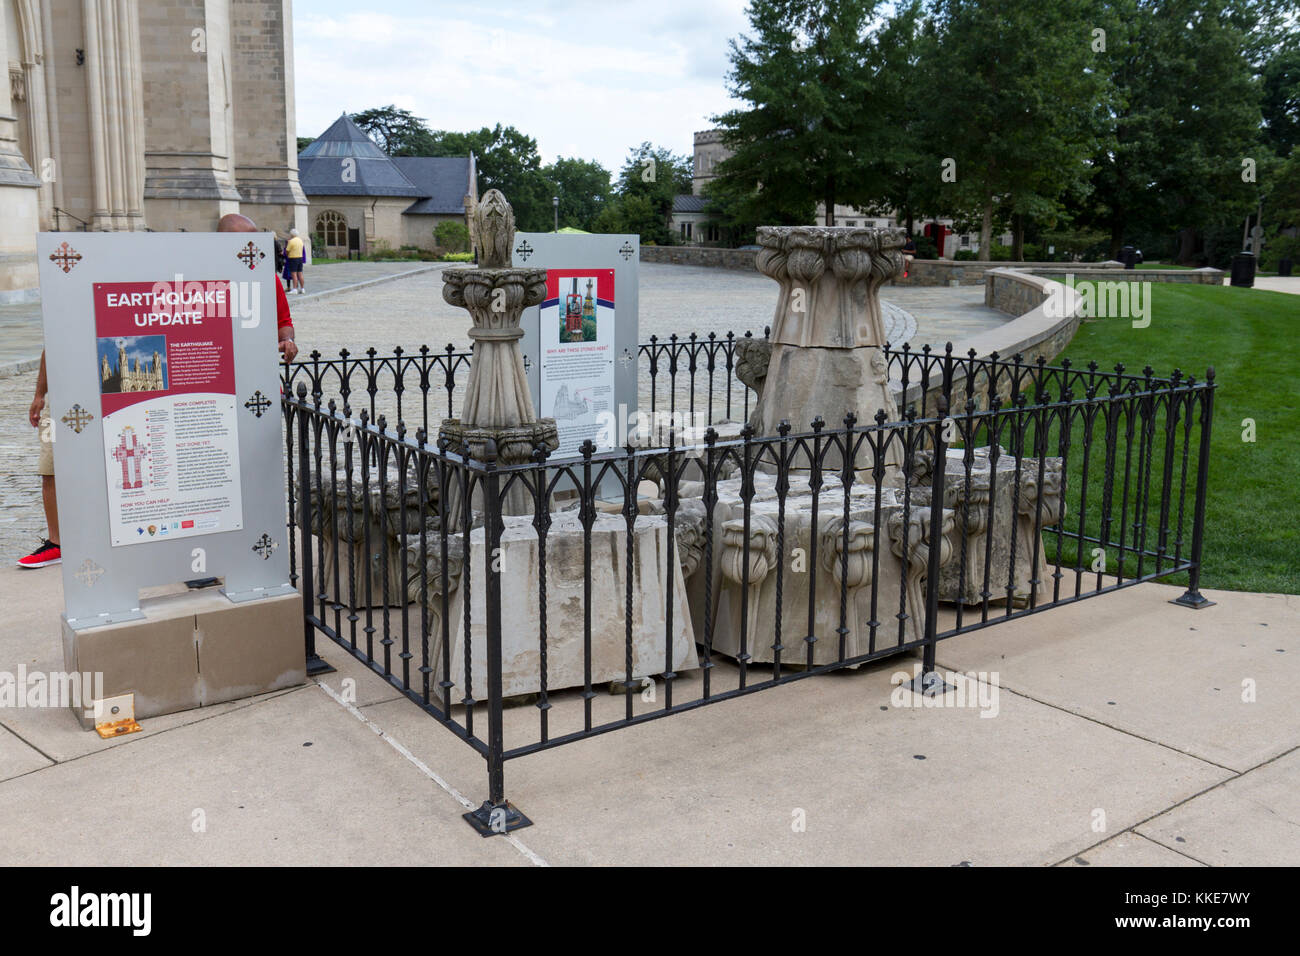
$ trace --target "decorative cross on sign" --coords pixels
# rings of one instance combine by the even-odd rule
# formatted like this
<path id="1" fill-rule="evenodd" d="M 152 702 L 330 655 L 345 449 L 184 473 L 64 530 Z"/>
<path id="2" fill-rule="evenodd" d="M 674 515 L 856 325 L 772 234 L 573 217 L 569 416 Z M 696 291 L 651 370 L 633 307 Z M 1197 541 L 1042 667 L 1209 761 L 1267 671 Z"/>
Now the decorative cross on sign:
<path id="1" fill-rule="evenodd" d="M 82 258 L 81 254 L 77 252 L 65 241 L 48 257 L 53 262 L 67 274 Z"/>
<path id="2" fill-rule="evenodd" d="M 254 269 L 257 261 L 265 258 L 265 253 L 258 249 L 251 240 L 236 254 L 238 258 L 246 263 L 250 271 Z"/>
<path id="3" fill-rule="evenodd" d="M 278 544 L 267 533 L 263 533 L 255 545 L 252 546 L 252 550 L 259 554 L 264 560 L 268 560 Z"/>
<path id="4" fill-rule="evenodd" d="M 88 589 L 96 583 L 97 579 L 105 573 L 105 569 L 96 564 L 92 559 L 87 558 L 75 573 L 75 575 Z"/>
<path id="5" fill-rule="evenodd" d="M 95 416 L 83 408 L 78 404 L 74 404 L 70 410 L 63 416 L 61 420 L 79 434 L 83 429 Z"/>
<path id="6" fill-rule="evenodd" d="M 625 241 L 622 247 L 618 250 L 625 260 L 625 261 L 630 260 L 634 250 L 630 243 Z"/>
<path id="7" fill-rule="evenodd" d="M 524 239 L 517 247 L 515 251 L 522 261 L 525 263 L 534 251 L 534 250 Z"/>
<path id="8" fill-rule="evenodd" d="M 256 417 L 260 419 L 266 410 L 271 406 L 272 402 L 261 393 L 260 389 L 255 391 L 254 395 L 250 400 L 245 403 L 245 407 L 253 411 Z"/>

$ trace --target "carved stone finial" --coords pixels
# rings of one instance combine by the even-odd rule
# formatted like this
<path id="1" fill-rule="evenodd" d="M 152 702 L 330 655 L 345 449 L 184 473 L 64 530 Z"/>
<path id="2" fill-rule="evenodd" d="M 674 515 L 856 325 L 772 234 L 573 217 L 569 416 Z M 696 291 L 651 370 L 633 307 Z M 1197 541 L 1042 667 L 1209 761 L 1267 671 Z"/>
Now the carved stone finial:
<path id="1" fill-rule="evenodd" d="M 511 263 L 511 249 L 516 229 L 512 207 L 499 190 L 491 188 L 474 207 L 472 232 L 480 268 L 508 268 Z"/>

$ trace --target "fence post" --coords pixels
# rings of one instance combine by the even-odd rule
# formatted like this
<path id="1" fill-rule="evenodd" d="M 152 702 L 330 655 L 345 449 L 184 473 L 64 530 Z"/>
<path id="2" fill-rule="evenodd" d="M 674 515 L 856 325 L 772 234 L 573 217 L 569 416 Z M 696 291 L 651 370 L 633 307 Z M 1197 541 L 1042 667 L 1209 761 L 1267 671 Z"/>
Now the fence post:
<path id="1" fill-rule="evenodd" d="M 500 544 L 503 527 L 496 442 L 490 438 L 485 443 L 482 504 L 484 517 L 485 644 L 488 718 L 487 754 L 489 797 L 478 809 L 464 814 L 464 818 L 483 837 L 506 833 L 531 825 L 531 821 L 507 801 L 504 794 L 503 685 L 501 598 L 501 559 Z"/>
<path id="2" fill-rule="evenodd" d="M 307 385 L 299 381 L 296 391 L 298 400 L 297 409 L 292 413 L 298 423 L 299 491 L 298 495 L 301 572 L 298 582 L 303 602 L 303 617 L 306 670 L 308 677 L 333 672 L 334 668 L 319 656 L 315 648 L 315 626 L 311 621 L 315 596 L 312 548 L 312 503 L 309 455 L 308 420 L 306 414 Z"/>
<path id="3" fill-rule="evenodd" d="M 928 545 L 925 600 L 924 641 L 922 671 L 910 685 L 913 692 L 931 696 L 941 695 L 951 688 L 936 671 L 935 656 L 937 629 L 939 581 L 942 555 L 946 461 L 945 421 L 948 415 L 949 404 L 946 394 L 941 394 L 936 401 L 936 423 L 934 427 L 932 477 L 930 511 L 926 540 Z"/>
<path id="4" fill-rule="evenodd" d="M 1193 525 L 1191 556 L 1192 567 L 1189 572 L 1189 587 L 1185 593 L 1170 602 L 1194 609 L 1202 609 L 1216 604 L 1201 594 L 1199 589 L 1200 581 L 1210 453 L 1210 442 L 1215 384 L 1215 372 L 1212 366 L 1207 369 L 1202 409 L 1200 446 L 1198 460 L 1198 475 Z"/>

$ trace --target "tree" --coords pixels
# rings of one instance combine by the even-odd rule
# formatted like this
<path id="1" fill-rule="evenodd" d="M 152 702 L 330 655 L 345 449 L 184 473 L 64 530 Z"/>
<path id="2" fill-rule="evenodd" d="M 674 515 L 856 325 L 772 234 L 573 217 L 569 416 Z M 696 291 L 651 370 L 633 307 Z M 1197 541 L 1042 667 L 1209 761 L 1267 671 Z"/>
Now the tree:
<path id="1" fill-rule="evenodd" d="M 612 191 L 610 172 L 597 162 L 572 158 L 559 157 L 553 163 L 543 167 L 542 172 L 549 185 L 552 195 L 559 198 L 558 215 L 560 226 L 570 226 L 592 232 L 597 218 L 610 200 Z"/>
<path id="2" fill-rule="evenodd" d="M 315 141 L 315 137 L 309 137 L 297 136 L 297 151 L 300 153 L 310 144 Z"/>
<path id="3" fill-rule="evenodd" d="M 674 241 L 670 226 L 674 198 L 691 190 L 691 162 L 687 157 L 675 155 L 668 149 L 644 142 L 629 150 L 629 155 L 617 178 L 615 198 L 606 204 L 594 223 L 595 231 L 614 233 L 637 233 L 643 243 L 670 244 Z"/>
<path id="4" fill-rule="evenodd" d="M 936 39 L 921 0 L 910 0 L 897 6 L 889 19 L 870 36 L 865 55 L 870 71 L 871 109 L 875 115 L 869 159 L 871 183 L 863 210 L 886 214 L 896 212 L 910 235 L 915 221 L 927 214 L 956 215 L 956 210 L 940 203 L 940 179 L 933 174 L 942 160 L 929 136 L 925 117 L 939 106 L 938 99 L 946 94 L 947 86 L 943 73 L 932 74 L 939 60 L 934 50 Z"/>
<path id="5" fill-rule="evenodd" d="M 391 105 L 366 110 L 351 115 L 351 119 L 364 131 L 390 156 L 422 156 L 433 155 L 430 151 L 433 135 L 422 118 L 413 116 L 410 112 Z"/>
<path id="6" fill-rule="evenodd" d="M 1264 140 L 1278 156 L 1286 157 L 1300 142 L 1300 47 L 1276 51 L 1265 63 L 1261 72 L 1262 90 L 1261 104 L 1264 123 Z"/>
<path id="7" fill-rule="evenodd" d="M 825 205 L 827 225 L 833 224 L 836 202 L 859 204 L 871 198 L 868 152 L 872 143 L 873 119 L 868 65 L 863 62 L 864 44 L 876 6 L 875 0 L 751 0 L 747 13 L 752 33 L 730 41 L 728 92 L 750 105 L 713 118 L 724 131 L 723 142 L 734 154 L 718 165 L 719 195 L 752 198 L 735 211 L 739 218 L 758 216 L 773 221 L 783 220 L 821 200 Z"/>
<path id="8" fill-rule="evenodd" d="M 937 59 L 930 74 L 952 78 L 925 117 L 923 136 L 939 147 L 944 161 L 928 174 L 944 183 L 939 200 L 949 207 L 977 206 L 981 211 L 980 252 L 990 249 L 996 208 L 1000 202 L 1008 206 L 1017 236 L 1014 255 L 1019 256 L 1025 219 L 1052 219 L 1060 210 L 1063 195 L 1086 193 L 1089 172 L 1086 160 L 1096 152 L 1103 125 L 1106 83 L 1096 69 L 1090 42 L 1096 18 L 1093 0 L 937 0 L 934 7 L 934 42 L 929 49 Z"/>
<path id="9" fill-rule="evenodd" d="M 476 158 L 480 195 L 492 188 L 499 189 L 512 205 L 517 225 L 521 231 L 548 231 L 552 225 L 551 185 L 542 171 L 536 140 L 527 136 L 512 126 L 506 128 L 498 124 L 492 129 L 485 127 L 473 132 L 436 131 L 432 135 L 427 156 L 466 156 L 472 151 Z"/>
<path id="10" fill-rule="evenodd" d="M 1116 256 L 1122 244 L 1140 235 L 1178 236 L 1177 262 L 1197 261 L 1197 232 L 1238 222 L 1258 203 L 1257 186 L 1243 181 L 1243 159 L 1252 157 L 1262 123 L 1249 52 L 1258 11 L 1253 4 L 1224 0 L 1108 0 L 1107 52 L 1097 59 L 1113 90 L 1106 117 L 1112 135 L 1093 158 L 1095 195 L 1092 220 L 1109 231 L 1111 257 Z"/>

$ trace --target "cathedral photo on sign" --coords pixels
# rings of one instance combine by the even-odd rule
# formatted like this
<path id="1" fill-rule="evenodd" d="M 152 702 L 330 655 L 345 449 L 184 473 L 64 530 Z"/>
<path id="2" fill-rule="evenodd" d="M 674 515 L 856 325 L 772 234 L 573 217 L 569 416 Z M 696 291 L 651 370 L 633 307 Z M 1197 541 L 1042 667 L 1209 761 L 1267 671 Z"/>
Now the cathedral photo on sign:
<path id="1" fill-rule="evenodd" d="M 102 394 L 136 392 L 165 391 L 167 387 L 166 354 L 166 337 L 159 335 L 149 336 L 105 338 L 98 339 L 101 381 L 100 390 Z"/>

